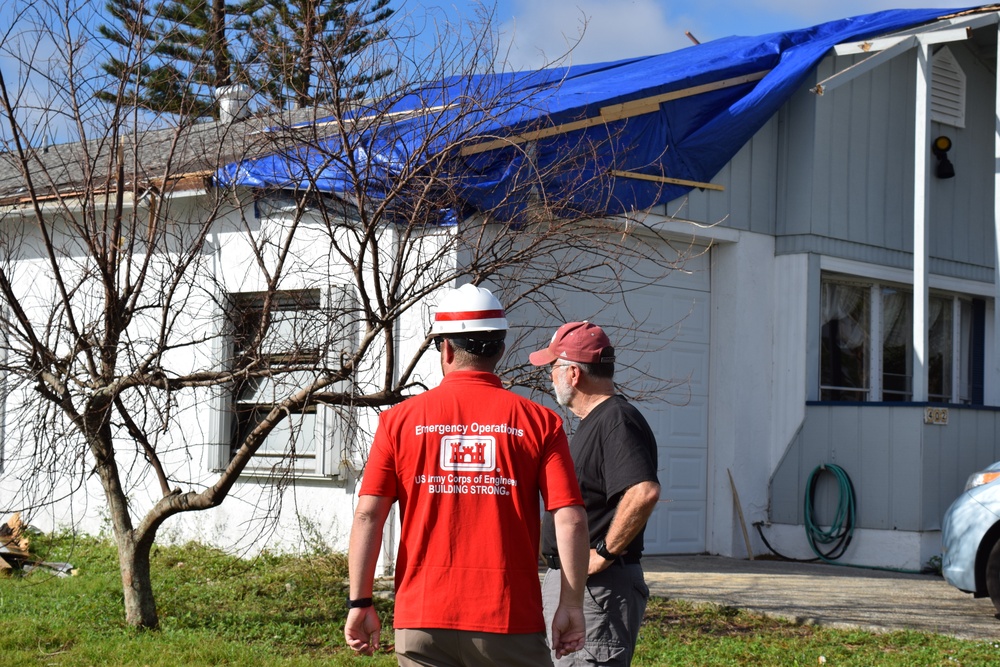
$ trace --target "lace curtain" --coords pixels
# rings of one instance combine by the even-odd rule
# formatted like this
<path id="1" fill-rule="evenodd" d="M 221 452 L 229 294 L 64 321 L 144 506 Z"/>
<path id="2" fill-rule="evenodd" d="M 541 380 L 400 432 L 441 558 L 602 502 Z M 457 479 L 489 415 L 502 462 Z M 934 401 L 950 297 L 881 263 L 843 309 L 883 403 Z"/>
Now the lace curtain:
<path id="1" fill-rule="evenodd" d="M 868 290 L 862 287 L 835 283 L 824 283 L 822 287 L 823 291 L 821 321 L 824 330 L 828 329 L 827 325 L 835 321 L 838 323 L 837 332 L 837 345 L 841 350 L 849 351 L 865 345 L 868 338 L 868 315 L 867 300 Z"/>

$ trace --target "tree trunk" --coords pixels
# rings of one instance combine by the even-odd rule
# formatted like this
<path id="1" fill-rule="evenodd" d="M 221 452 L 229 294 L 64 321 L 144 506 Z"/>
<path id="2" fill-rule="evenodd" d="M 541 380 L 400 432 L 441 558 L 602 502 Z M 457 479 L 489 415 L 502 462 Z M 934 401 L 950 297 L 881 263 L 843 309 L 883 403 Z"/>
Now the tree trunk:
<path id="1" fill-rule="evenodd" d="M 214 0 L 212 8 L 211 25 L 209 29 L 211 33 L 212 54 L 215 73 L 215 87 L 232 84 L 231 65 L 228 48 L 228 42 L 226 38 L 226 0 Z"/>
<path id="2" fill-rule="evenodd" d="M 140 629 L 158 629 L 158 619 L 150 575 L 150 554 L 156 531 L 155 527 L 142 526 L 138 532 L 133 526 L 125 491 L 121 483 L 115 459 L 110 430 L 107 426 L 108 420 L 99 415 L 94 420 L 98 424 L 90 441 L 90 447 L 96 461 L 96 466 L 105 494 L 116 541 L 122 583 L 127 625 Z"/>
<path id="3" fill-rule="evenodd" d="M 118 538 L 119 562 L 123 588 L 125 612 L 127 625 L 140 629 L 158 629 L 158 618 L 150 574 L 150 552 L 151 540 L 143 540 L 137 543 L 130 532 Z"/>

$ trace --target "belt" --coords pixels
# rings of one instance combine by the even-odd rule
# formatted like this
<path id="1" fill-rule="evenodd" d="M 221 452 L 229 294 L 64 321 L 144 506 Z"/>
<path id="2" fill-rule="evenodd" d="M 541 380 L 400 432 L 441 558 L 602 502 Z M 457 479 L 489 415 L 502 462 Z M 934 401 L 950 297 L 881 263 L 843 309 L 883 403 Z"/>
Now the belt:
<path id="1" fill-rule="evenodd" d="M 627 555 L 620 556 L 612 562 L 612 565 L 619 565 L 623 566 L 629 564 L 639 564 L 641 559 L 641 555 Z M 559 557 L 553 554 L 543 554 L 544 559 L 549 568 L 556 570 L 562 569 Z"/>

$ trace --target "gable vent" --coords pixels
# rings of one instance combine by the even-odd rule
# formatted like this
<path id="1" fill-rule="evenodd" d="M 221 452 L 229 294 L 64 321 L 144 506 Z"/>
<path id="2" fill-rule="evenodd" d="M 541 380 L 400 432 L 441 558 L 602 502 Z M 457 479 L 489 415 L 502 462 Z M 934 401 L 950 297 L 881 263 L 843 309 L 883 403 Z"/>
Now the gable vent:
<path id="1" fill-rule="evenodd" d="M 965 127 L 966 76 L 948 47 L 944 47 L 934 55 L 932 65 L 931 102 L 931 119 L 936 122 L 961 128 Z"/>

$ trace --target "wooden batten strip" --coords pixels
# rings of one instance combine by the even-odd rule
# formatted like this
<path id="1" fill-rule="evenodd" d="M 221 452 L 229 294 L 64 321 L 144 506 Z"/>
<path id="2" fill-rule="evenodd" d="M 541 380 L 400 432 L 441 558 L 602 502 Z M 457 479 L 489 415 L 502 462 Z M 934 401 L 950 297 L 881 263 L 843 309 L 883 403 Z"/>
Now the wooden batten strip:
<path id="1" fill-rule="evenodd" d="M 766 76 L 771 70 L 765 70 L 745 75 L 617 104 L 601 107 L 598 116 L 583 119 L 519 134 L 478 143 L 462 148 L 459 154 L 466 156 L 541 139 L 573 131 L 658 111 L 661 104 L 670 101 L 760 80 Z"/>
<path id="2" fill-rule="evenodd" d="M 669 184 L 685 186 L 718 191 L 724 191 L 724 186 L 715 184 L 667 177 L 620 170 L 610 170 L 609 173 L 614 176 L 619 177 L 631 178 Z"/>
<path id="3" fill-rule="evenodd" d="M 763 79 L 771 70 L 764 70 L 758 72 L 705 84 L 619 104 L 601 108 L 601 116 L 610 121 L 617 120 L 658 110 L 660 104 L 674 100 L 714 91 Z"/>
<path id="4" fill-rule="evenodd" d="M 209 187 L 211 177 L 215 174 L 215 170 L 204 170 L 192 172 L 182 173 L 170 176 L 166 179 L 159 177 L 147 180 L 144 185 L 155 188 L 160 191 L 183 191 Z M 0 206 L 29 204 L 33 201 L 42 202 L 47 202 L 78 198 L 82 198 L 89 194 L 94 197 L 109 196 L 118 190 L 114 186 L 96 188 L 88 193 L 86 189 L 81 189 L 41 194 L 34 197 L 24 194 L 0 198 Z"/>
<path id="5" fill-rule="evenodd" d="M 465 156 L 477 154 L 497 149 L 538 140 L 577 130 L 605 124 L 608 120 L 600 116 L 588 118 L 511 136 L 483 142 L 464 147 L 460 150 L 460 155 Z"/>

